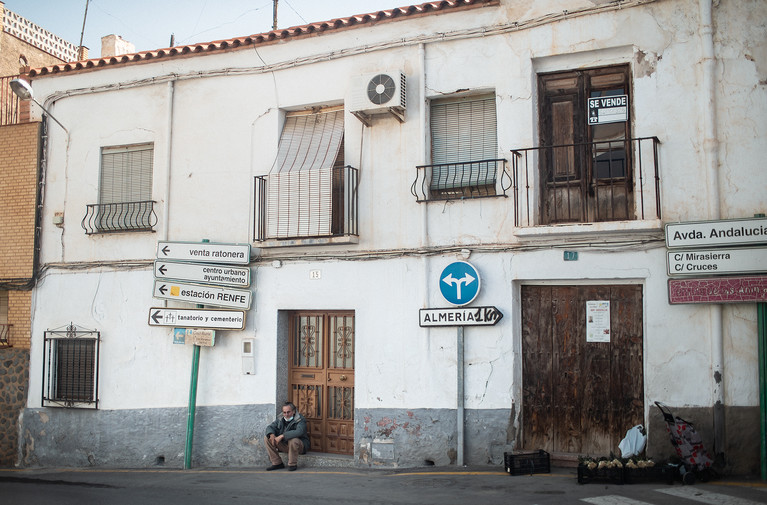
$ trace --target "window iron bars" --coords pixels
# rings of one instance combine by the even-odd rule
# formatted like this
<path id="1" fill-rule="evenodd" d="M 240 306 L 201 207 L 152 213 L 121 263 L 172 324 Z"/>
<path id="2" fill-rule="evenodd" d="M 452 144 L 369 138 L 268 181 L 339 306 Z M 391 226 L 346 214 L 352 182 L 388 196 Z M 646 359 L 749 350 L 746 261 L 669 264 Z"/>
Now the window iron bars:
<path id="1" fill-rule="evenodd" d="M 411 188 L 411 194 L 416 197 L 417 202 L 444 200 L 477 198 L 498 196 L 507 197 L 507 192 L 512 185 L 512 179 L 507 169 L 505 159 L 489 159 L 465 162 L 446 163 L 416 166 L 417 174 Z M 500 192 L 497 190 L 500 182 Z"/>
<path id="2" fill-rule="evenodd" d="M 517 227 L 568 222 L 594 222 L 618 220 L 661 219 L 661 205 L 659 163 L 659 139 L 653 136 L 618 140 L 533 147 L 512 150 L 512 190 L 514 197 L 514 222 Z M 536 219 L 536 208 L 541 211 L 545 198 L 549 198 L 550 214 L 546 220 L 541 214 Z M 575 165 L 565 170 L 555 165 L 563 160 L 571 160 Z M 589 177 L 583 177 L 585 159 L 592 163 Z M 635 194 L 631 205 L 625 195 Z M 568 187 L 573 191 L 561 191 Z"/>
<path id="3" fill-rule="evenodd" d="M 19 75 L 12 75 L 10 76 L 4 76 L 0 77 L 0 126 L 12 125 L 20 123 L 20 99 L 13 92 L 10 86 L 10 82 L 15 79 L 19 78 Z"/>
<path id="4" fill-rule="evenodd" d="M 86 214 L 82 220 L 81 225 L 87 234 L 148 231 L 152 231 L 158 220 L 154 207 L 155 201 L 138 201 L 136 202 L 128 202 L 101 204 L 87 204 Z"/>
<path id="5" fill-rule="evenodd" d="M 278 173 L 254 177 L 254 194 L 255 213 L 253 234 L 255 241 L 352 236 L 358 236 L 358 170 L 350 166 L 337 167 Z"/>
<path id="6" fill-rule="evenodd" d="M 0 324 L 0 348 L 4 348 L 11 347 L 10 340 L 12 324 Z"/>
<path id="7" fill-rule="evenodd" d="M 70 322 L 68 326 L 53 330 L 44 331 L 42 402 L 42 407 L 87 408 L 98 409 L 98 403 L 100 331 L 82 328 Z"/>

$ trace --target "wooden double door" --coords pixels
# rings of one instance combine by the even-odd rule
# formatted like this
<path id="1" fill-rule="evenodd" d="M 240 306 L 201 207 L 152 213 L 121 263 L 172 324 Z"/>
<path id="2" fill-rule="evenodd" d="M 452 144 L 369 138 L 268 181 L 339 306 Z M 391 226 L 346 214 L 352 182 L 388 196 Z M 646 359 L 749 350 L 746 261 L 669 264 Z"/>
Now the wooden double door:
<path id="1" fill-rule="evenodd" d="M 642 285 L 565 286 L 546 285 L 542 286 L 522 286 L 523 422 L 523 447 L 531 449 L 543 449 L 551 452 L 598 456 L 607 455 L 612 451 L 618 454 L 618 445 L 628 429 L 644 421 L 643 372 L 643 344 Z M 594 328 L 594 321 L 589 322 L 589 306 L 609 300 L 609 339 L 605 328 L 601 329 L 602 339 L 587 338 L 587 328 Z"/>
<path id="2" fill-rule="evenodd" d="M 292 312 L 290 319 L 290 344 L 289 387 L 291 400 L 307 419 L 312 451 L 345 454 L 353 454 L 354 444 L 354 350 L 355 330 L 354 313 L 349 311 L 326 312 L 312 311 Z"/>

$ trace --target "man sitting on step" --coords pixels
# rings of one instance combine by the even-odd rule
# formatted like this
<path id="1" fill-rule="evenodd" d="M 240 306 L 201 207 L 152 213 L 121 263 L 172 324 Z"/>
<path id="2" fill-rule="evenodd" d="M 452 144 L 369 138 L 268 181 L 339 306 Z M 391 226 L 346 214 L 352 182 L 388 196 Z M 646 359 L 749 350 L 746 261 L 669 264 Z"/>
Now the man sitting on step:
<path id="1" fill-rule="evenodd" d="M 285 402 L 282 407 L 282 415 L 266 427 L 265 438 L 265 445 L 272 464 L 265 470 L 270 471 L 284 468 L 285 466 L 279 452 L 288 452 L 288 468 L 291 472 L 297 469 L 298 454 L 304 454 L 310 449 L 310 441 L 307 431 L 306 419 L 298 412 L 294 404 L 290 402 Z"/>

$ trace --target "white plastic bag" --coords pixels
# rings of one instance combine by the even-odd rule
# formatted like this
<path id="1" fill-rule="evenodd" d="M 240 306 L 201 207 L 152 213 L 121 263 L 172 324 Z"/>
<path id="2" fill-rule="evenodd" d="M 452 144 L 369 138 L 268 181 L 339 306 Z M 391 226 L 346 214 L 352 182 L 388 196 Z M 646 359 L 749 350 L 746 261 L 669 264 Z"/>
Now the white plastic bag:
<path id="1" fill-rule="evenodd" d="M 646 442 L 646 436 L 644 428 L 642 425 L 636 425 L 628 430 L 624 439 L 619 443 L 619 449 L 623 458 L 629 458 L 640 453 L 644 450 Z"/>

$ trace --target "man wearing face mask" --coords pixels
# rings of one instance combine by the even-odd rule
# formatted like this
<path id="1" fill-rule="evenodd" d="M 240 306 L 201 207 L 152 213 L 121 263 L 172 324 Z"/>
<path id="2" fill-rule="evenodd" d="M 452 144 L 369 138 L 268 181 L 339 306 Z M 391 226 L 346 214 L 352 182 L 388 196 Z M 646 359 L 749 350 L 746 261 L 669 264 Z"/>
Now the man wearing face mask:
<path id="1" fill-rule="evenodd" d="M 304 454 L 310 449 L 310 441 L 307 431 L 307 426 L 305 418 L 297 412 L 294 404 L 290 402 L 285 402 L 282 407 L 282 414 L 266 428 L 265 437 L 265 445 L 272 465 L 267 467 L 267 471 L 281 469 L 285 466 L 279 452 L 288 452 L 288 469 L 294 472 L 297 468 L 298 454 Z"/>

